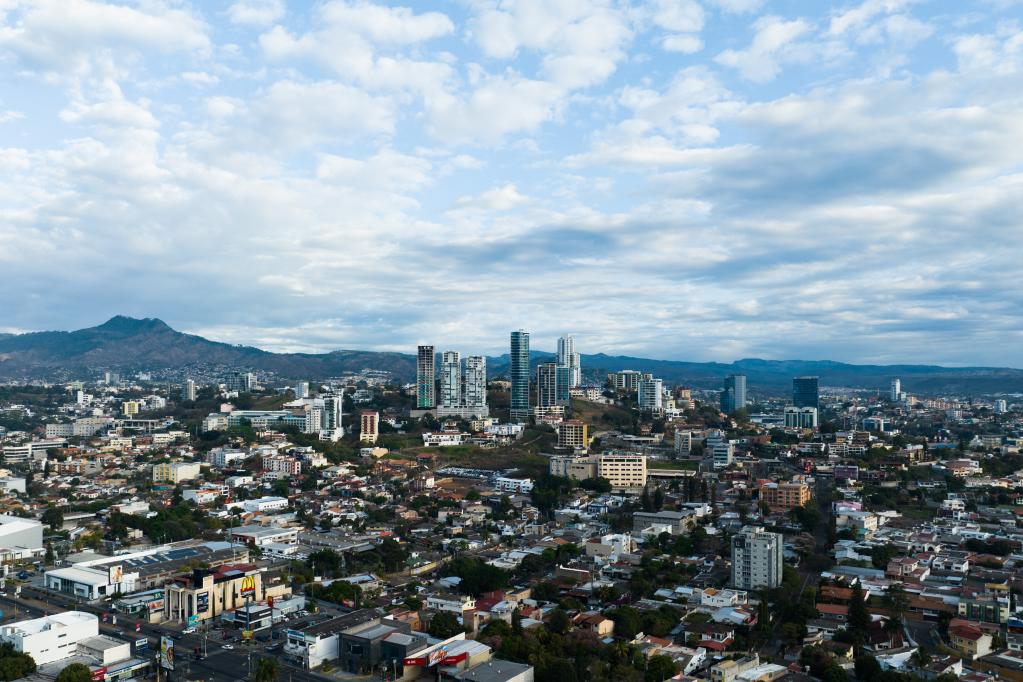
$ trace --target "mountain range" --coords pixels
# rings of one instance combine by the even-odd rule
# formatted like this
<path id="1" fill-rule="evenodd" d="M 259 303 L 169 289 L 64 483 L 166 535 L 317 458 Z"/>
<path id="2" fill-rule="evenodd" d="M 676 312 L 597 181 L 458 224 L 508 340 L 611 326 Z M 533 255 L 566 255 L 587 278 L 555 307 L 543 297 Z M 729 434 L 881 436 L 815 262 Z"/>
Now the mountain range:
<path id="1" fill-rule="evenodd" d="M 410 353 L 341 350 L 324 353 L 274 353 L 253 347 L 227 344 L 176 331 L 159 319 L 117 316 L 98 326 L 74 331 L 52 331 L 0 335 L 0 378 L 17 379 L 63 376 L 87 376 L 87 372 L 112 371 L 171 370 L 220 367 L 269 371 L 288 379 L 320 379 L 366 369 L 389 371 L 402 381 L 414 381 L 416 357 Z M 977 394 L 1023 392 L 1023 369 L 986 367 L 945 367 L 933 365 L 859 365 L 828 361 L 742 359 L 733 363 L 705 363 L 641 358 L 601 354 L 581 356 L 585 377 L 600 381 L 606 372 L 627 369 L 649 372 L 671 384 L 685 384 L 700 388 L 720 388 L 722 378 L 731 373 L 746 374 L 751 392 L 765 391 L 782 395 L 790 389 L 792 376 L 819 375 L 822 385 L 886 390 L 892 377 L 902 378 L 904 390 L 922 394 L 953 393 Z M 499 376 L 508 370 L 508 354 L 487 358 L 490 376 Z M 531 353 L 532 364 L 551 360 L 554 354 L 536 351 Z"/>

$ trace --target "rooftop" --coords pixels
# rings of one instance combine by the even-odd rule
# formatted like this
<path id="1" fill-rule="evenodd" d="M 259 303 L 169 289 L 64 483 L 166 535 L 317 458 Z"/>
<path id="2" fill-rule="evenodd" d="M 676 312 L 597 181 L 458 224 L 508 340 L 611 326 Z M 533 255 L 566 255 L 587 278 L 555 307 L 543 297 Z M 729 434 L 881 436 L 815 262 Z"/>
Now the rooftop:
<path id="1" fill-rule="evenodd" d="M 0 630 L 5 635 L 23 634 L 27 636 L 50 630 L 64 628 L 85 623 L 94 622 L 98 628 L 98 619 L 95 615 L 79 611 L 68 611 L 62 613 L 50 615 L 35 619 L 21 621 L 5 625 Z"/>

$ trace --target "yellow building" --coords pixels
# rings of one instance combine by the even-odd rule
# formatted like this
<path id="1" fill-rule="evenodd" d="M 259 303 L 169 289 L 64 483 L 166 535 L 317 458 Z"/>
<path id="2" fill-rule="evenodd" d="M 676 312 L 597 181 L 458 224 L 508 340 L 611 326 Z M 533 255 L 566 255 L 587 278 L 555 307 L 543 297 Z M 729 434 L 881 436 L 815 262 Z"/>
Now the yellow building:
<path id="1" fill-rule="evenodd" d="M 786 512 L 806 504 L 811 498 L 810 488 L 805 483 L 794 482 L 790 483 L 767 483 L 760 487 L 760 498 L 762 502 L 766 503 L 772 512 Z"/>
<path id="2" fill-rule="evenodd" d="M 363 411 L 360 416 L 360 441 L 366 443 L 376 443 L 379 436 L 379 413 L 375 411 Z"/>
<path id="3" fill-rule="evenodd" d="M 290 588 L 283 584 L 270 588 L 263 584 L 263 573 L 252 564 L 227 564 L 213 569 L 196 569 L 191 574 L 176 578 L 165 586 L 164 620 L 187 623 L 193 617 L 199 621 L 212 620 L 224 613 L 249 604 L 258 604 L 269 596 L 282 597 L 290 594 Z"/>
<path id="4" fill-rule="evenodd" d="M 201 468 L 199 463 L 191 462 L 168 462 L 153 465 L 153 482 L 168 482 L 176 484 L 183 481 L 196 479 L 200 474 Z"/>
<path id="5" fill-rule="evenodd" d="M 560 448 L 583 449 L 587 448 L 589 443 L 588 434 L 588 425 L 584 422 L 580 420 L 565 420 L 558 427 L 558 444 Z"/>
<path id="6" fill-rule="evenodd" d="M 136 416 L 140 410 L 140 404 L 138 401 L 131 400 L 125 401 L 122 405 L 122 410 L 124 415 L 128 417 Z"/>

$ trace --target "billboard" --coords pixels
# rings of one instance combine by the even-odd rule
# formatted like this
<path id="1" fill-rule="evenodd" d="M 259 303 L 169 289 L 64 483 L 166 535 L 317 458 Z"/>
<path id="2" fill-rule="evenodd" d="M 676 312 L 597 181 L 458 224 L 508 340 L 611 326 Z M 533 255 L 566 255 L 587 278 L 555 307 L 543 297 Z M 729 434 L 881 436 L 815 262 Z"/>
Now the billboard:
<path id="1" fill-rule="evenodd" d="M 196 613 L 206 613 L 209 609 L 209 605 L 210 597 L 209 593 L 201 593 L 196 595 Z"/>
<path id="2" fill-rule="evenodd" d="M 447 646 L 442 646 L 430 652 L 427 658 L 427 667 L 431 667 L 443 661 L 447 654 L 448 648 Z"/>
<path id="3" fill-rule="evenodd" d="M 149 645 L 149 641 L 148 638 L 140 638 L 135 640 L 135 647 L 137 652 L 147 650 Z"/>
<path id="4" fill-rule="evenodd" d="M 91 671 L 92 679 L 95 682 L 102 682 L 105 678 L 107 671 L 107 667 L 100 667 L 95 670 Z"/>
<path id="5" fill-rule="evenodd" d="M 168 636 L 161 636 L 159 654 L 158 658 L 160 666 L 168 670 L 174 670 L 174 641 Z"/>
<path id="6" fill-rule="evenodd" d="M 246 576 L 241 580 L 240 595 L 246 596 L 254 594 L 256 589 L 255 580 L 255 576 Z"/>
<path id="7" fill-rule="evenodd" d="M 197 615 L 187 616 L 187 628 L 195 628 L 199 623 L 199 616 Z"/>
<path id="8" fill-rule="evenodd" d="M 123 569 L 122 565 L 108 566 L 108 581 L 111 585 L 120 583 L 123 578 Z"/>
<path id="9" fill-rule="evenodd" d="M 148 608 L 151 613 L 158 611 L 162 611 L 164 608 L 164 599 L 156 599 L 148 603 Z"/>

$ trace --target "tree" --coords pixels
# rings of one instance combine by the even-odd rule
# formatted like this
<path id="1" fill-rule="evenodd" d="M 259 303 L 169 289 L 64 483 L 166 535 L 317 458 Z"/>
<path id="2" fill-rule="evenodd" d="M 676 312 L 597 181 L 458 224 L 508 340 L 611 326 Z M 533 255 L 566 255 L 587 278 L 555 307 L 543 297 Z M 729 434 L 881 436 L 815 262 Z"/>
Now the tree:
<path id="1" fill-rule="evenodd" d="M 889 587 L 886 591 L 883 600 L 884 605 L 889 611 L 893 621 L 902 622 L 903 616 L 909 606 L 909 597 L 900 585 L 894 584 Z"/>
<path id="2" fill-rule="evenodd" d="M 876 658 L 871 655 L 865 653 L 856 658 L 855 665 L 856 678 L 865 682 L 870 682 L 879 678 L 881 674 L 881 667 Z"/>
<path id="3" fill-rule="evenodd" d="M 563 634 L 568 631 L 571 623 L 569 616 L 560 606 L 552 611 L 547 624 L 549 629 L 556 634 Z"/>
<path id="4" fill-rule="evenodd" d="M 257 660 L 254 672 L 254 678 L 255 682 L 275 682 L 279 676 L 280 670 L 280 662 L 275 658 L 268 658 L 264 657 Z"/>
<path id="5" fill-rule="evenodd" d="M 56 678 L 56 682 L 92 682 L 92 675 L 89 667 L 80 663 L 73 663 L 63 668 Z"/>
<path id="6" fill-rule="evenodd" d="M 440 639 L 446 639 L 456 635 L 463 631 L 462 627 L 455 616 L 451 613 L 446 611 L 440 611 L 434 615 L 429 624 L 428 630 L 429 634 Z"/>
<path id="7" fill-rule="evenodd" d="M 671 657 L 664 655 L 655 655 L 650 657 L 647 663 L 645 677 L 645 682 L 662 682 L 671 678 L 678 674 L 680 669 L 677 663 Z"/>
<path id="8" fill-rule="evenodd" d="M 49 504 L 41 516 L 42 523 L 49 525 L 52 531 L 59 531 L 64 522 L 63 512 L 52 504 Z"/>
<path id="9" fill-rule="evenodd" d="M 858 585 L 854 588 L 851 599 L 848 616 L 848 628 L 852 634 L 861 638 L 865 637 L 872 621 L 871 617 L 867 609 L 862 589 Z"/>
<path id="10" fill-rule="evenodd" d="M 54 563 L 55 557 L 53 549 L 51 544 L 47 542 L 45 555 L 44 560 L 46 565 L 51 565 Z"/>

